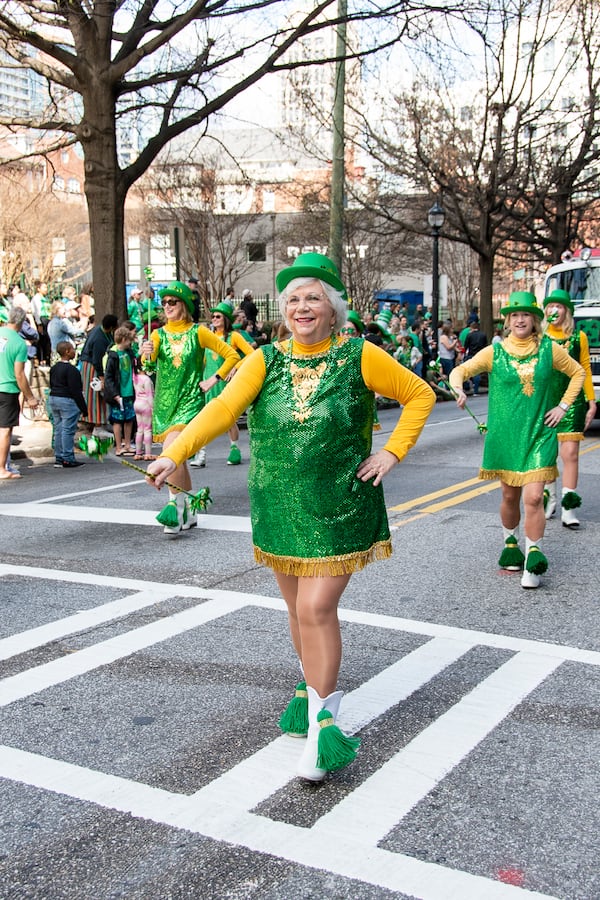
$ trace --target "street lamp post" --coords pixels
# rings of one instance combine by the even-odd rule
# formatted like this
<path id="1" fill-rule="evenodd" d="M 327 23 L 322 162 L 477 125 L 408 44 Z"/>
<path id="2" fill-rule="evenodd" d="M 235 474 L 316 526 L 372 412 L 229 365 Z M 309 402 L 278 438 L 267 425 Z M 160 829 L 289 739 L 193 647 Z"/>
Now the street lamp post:
<path id="1" fill-rule="evenodd" d="M 439 302 L 440 298 L 439 289 L 439 235 L 445 220 L 445 211 L 437 200 L 428 212 L 428 223 L 431 228 L 431 234 L 433 238 L 432 284 L 432 331 L 437 345 L 439 311 Z"/>

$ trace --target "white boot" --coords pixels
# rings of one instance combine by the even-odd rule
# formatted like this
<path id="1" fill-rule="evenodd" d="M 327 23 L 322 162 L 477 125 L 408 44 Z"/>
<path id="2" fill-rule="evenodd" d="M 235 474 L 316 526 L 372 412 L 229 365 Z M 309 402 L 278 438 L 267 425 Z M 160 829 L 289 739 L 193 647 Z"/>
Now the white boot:
<path id="1" fill-rule="evenodd" d="M 205 448 L 201 448 L 190 460 L 189 465 L 195 467 L 205 467 L 206 461 L 206 452 Z"/>
<path id="2" fill-rule="evenodd" d="M 191 511 L 189 499 L 184 496 L 184 503 L 182 511 L 182 521 L 181 530 L 186 531 L 197 526 L 197 513 Z"/>
<path id="3" fill-rule="evenodd" d="M 557 502 L 556 481 L 545 484 L 544 495 L 544 508 L 546 521 L 555 516 Z"/>
<path id="4" fill-rule="evenodd" d="M 561 519 L 563 526 L 572 529 L 578 528 L 580 524 L 576 514 L 575 507 L 565 508 L 564 501 L 566 495 L 571 495 L 571 499 L 575 499 L 577 507 L 581 504 L 581 499 L 575 492 L 573 489 L 563 487 L 562 492 L 561 515 Z"/>
<path id="5" fill-rule="evenodd" d="M 540 575 L 546 571 L 548 563 L 546 558 L 541 551 L 541 539 L 537 541 L 533 541 L 526 537 L 526 560 L 521 582 L 522 587 L 528 589 L 533 589 L 539 587 L 541 580 Z"/>
<path id="6" fill-rule="evenodd" d="M 320 728 L 317 717 L 321 710 L 325 708 L 331 713 L 334 720 L 338 717 L 339 708 L 343 695 L 341 691 L 334 692 L 325 698 L 321 698 L 313 688 L 307 686 L 308 700 L 308 718 L 309 724 L 307 742 L 297 768 L 297 775 L 302 778 L 314 782 L 319 782 L 323 780 L 327 773 L 325 769 L 317 767 L 318 743 Z"/>

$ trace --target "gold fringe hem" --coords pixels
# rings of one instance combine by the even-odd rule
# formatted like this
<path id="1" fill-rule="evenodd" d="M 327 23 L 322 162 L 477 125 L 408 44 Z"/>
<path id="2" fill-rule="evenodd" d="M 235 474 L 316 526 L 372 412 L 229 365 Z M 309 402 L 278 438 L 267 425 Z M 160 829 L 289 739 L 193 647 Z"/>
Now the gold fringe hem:
<path id="1" fill-rule="evenodd" d="M 178 423 L 171 426 L 164 431 L 159 434 L 153 434 L 152 437 L 153 443 L 163 443 L 167 435 L 172 432 L 176 431 L 181 432 L 187 427 L 186 423 Z"/>
<path id="2" fill-rule="evenodd" d="M 565 442 L 570 441 L 579 442 L 583 441 L 585 435 L 581 432 L 575 432 L 571 433 L 558 433 L 557 437 L 559 442 Z"/>
<path id="3" fill-rule="evenodd" d="M 479 478 L 483 480 L 499 480 L 510 486 L 521 486 L 531 483 L 544 483 L 555 481 L 558 476 L 558 469 L 555 465 L 525 472 L 520 472 L 508 470 L 488 470 L 480 469 L 479 474 Z"/>
<path id="4" fill-rule="evenodd" d="M 282 574 L 300 577 L 322 577 L 349 574 L 362 570 L 365 566 L 372 562 L 390 557 L 392 553 L 391 539 L 374 543 L 368 550 L 336 556 L 320 558 L 305 558 L 275 555 L 264 551 L 254 545 L 254 557 L 256 562 Z"/>

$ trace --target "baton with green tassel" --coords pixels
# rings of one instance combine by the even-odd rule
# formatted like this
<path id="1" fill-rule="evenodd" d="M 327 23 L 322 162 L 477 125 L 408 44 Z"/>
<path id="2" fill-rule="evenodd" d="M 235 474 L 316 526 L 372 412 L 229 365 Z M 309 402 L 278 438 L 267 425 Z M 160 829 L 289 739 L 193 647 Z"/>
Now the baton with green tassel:
<path id="1" fill-rule="evenodd" d="M 213 501 L 210 495 L 210 491 L 209 487 L 204 487 L 198 493 L 193 493 L 179 487 L 165 480 L 164 484 L 173 490 L 184 494 L 190 498 L 190 510 L 194 513 L 206 511 L 208 507 Z M 138 466 L 125 459 L 121 459 L 122 464 L 154 480 L 155 476 Z M 162 525 L 170 523 L 159 520 Z"/>
<path id="2" fill-rule="evenodd" d="M 479 433 L 483 434 L 487 433 L 487 424 L 480 422 L 476 415 L 469 409 L 468 405 L 465 404 L 464 408 L 468 413 L 474 420 L 476 422 Z M 443 381 L 439 383 L 442 383 L 456 398 L 458 395 L 457 393 L 447 381 Z"/>

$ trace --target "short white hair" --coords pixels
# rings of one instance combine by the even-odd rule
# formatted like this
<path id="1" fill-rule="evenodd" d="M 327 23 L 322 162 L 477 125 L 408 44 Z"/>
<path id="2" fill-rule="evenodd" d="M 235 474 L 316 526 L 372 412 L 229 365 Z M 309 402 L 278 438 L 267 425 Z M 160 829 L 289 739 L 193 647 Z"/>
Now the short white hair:
<path id="1" fill-rule="evenodd" d="M 316 282 L 320 284 L 329 301 L 335 316 L 335 321 L 332 327 L 332 331 L 337 331 L 344 326 L 347 320 L 348 305 L 341 292 L 337 290 L 332 286 L 318 278 L 317 277 L 301 277 L 291 280 L 279 297 L 279 307 L 282 316 L 289 328 L 289 323 L 286 315 L 287 299 L 297 288 L 303 286 Z"/>

